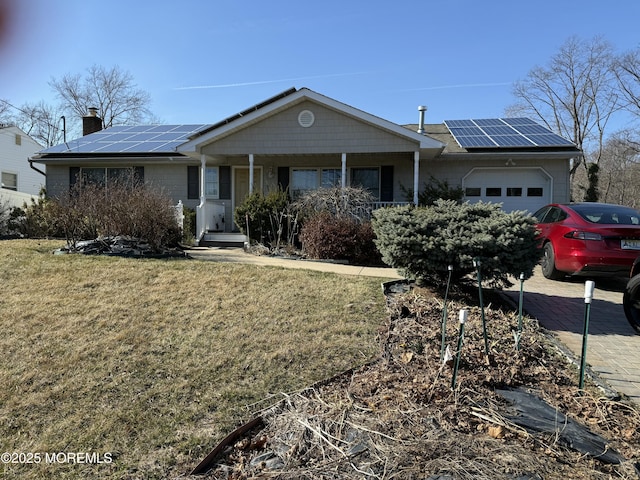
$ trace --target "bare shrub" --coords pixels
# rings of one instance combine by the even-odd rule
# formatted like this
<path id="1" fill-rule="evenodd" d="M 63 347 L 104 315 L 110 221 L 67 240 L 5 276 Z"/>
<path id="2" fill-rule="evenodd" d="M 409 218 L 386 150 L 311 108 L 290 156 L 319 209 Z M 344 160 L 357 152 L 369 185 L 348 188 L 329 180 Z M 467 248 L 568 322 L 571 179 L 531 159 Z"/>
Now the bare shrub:
<path id="1" fill-rule="evenodd" d="M 138 182 L 132 177 L 112 180 L 107 187 L 85 182 L 78 182 L 70 189 L 69 193 L 53 201 L 53 214 L 69 245 L 73 248 L 81 240 L 120 235 L 143 239 L 156 251 L 166 246 L 178 243 L 182 234 L 176 220 L 175 209 L 170 198 L 161 191 Z"/>
<path id="2" fill-rule="evenodd" d="M 365 189 L 357 187 L 333 187 L 331 188 L 321 188 L 314 190 L 308 192 L 294 203 L 295 208 L 304 213 L 306 217 L 311 216 L 318 212 L 325 211 L 338 218 L 351 218 L 358 222 L 368 221 L 371 217 L 371 206 L 374 199 L 370 192 Z"/>

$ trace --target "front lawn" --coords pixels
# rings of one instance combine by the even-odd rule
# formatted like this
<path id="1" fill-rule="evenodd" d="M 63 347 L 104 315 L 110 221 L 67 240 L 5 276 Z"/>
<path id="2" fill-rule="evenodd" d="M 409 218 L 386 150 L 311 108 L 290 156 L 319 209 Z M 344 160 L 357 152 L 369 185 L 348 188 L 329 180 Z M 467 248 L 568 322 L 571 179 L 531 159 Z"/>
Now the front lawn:
<path id="1" fill-rule="evenodd" d="M 3 292 L 0 301 L 0 355 L 0 452 L 16 452 L 15 463 L 0 463 L 0 477 L 29 479 L 142 478 L 175 478 L 186 475 L 227 434 L 270 399 L 279 400 L 279 393 L 293 391 L 374 358 L 377 352 L 376 329 L 384 322 L 385 312 L 379 279 L 342 276 L 318 272 L 190 260 L 148 260 L 51 254 L 64 243 L 60 241 L 13 240 L 0 242 L 0 278 Z"/>

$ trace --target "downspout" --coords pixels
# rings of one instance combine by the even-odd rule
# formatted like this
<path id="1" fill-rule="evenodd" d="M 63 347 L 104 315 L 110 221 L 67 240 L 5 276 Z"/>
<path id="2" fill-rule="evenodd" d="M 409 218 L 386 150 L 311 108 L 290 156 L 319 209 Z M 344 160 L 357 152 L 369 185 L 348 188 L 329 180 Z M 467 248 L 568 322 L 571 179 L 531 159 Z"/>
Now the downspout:
<path id="1" fill-rule="evenodd" d="M 46 177 L 46 173 L 39 169 L 33 165 L 34 160 L 33 160 L 29 158 L 27 159 L 31 169 L 32 169 Z"/>
<path id="2" fill-rule="evenodd" d="M 254 178 L 254 156 L 253 154 L 249 154 L 249 194 L 253 194 Z"/>

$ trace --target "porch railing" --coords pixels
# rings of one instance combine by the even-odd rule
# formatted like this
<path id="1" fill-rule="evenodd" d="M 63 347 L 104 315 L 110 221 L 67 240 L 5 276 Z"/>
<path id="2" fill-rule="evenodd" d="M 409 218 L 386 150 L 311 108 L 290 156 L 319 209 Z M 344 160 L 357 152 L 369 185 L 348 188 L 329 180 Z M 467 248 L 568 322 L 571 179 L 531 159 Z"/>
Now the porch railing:
<path id="1" fill-rule="evenodd" d="M 411 204 L 411 202 L 392 202 L 386 201 L 388 202 L 376 201 L 378 202 L 373 202 L 370 204 L 372 212 L 374 210 L 376 210 L 381 208 L 402 206 Z"/>

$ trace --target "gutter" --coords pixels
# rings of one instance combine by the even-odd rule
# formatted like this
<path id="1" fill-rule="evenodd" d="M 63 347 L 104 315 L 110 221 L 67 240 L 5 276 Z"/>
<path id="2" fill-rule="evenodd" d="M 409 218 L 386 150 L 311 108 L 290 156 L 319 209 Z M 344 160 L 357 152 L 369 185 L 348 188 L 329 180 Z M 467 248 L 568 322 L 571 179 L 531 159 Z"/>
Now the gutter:
<path id="1" fill-rule="evenodd" d="M 559 159 L 570 159 L 584 156 L 583 152 L 579 151 L 555 152 L 516 152 L 511 151 L 507 152 L 484 152 L 444 153 L 435 159 L 433 160 L 461 160 L 509 158 L 518 159 L 536 158 Z"/>

